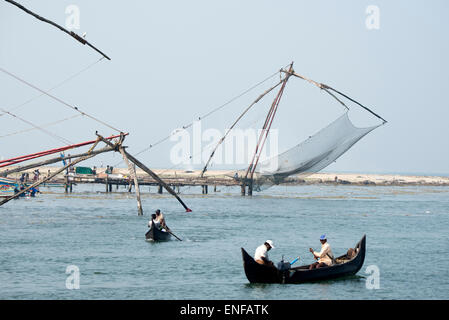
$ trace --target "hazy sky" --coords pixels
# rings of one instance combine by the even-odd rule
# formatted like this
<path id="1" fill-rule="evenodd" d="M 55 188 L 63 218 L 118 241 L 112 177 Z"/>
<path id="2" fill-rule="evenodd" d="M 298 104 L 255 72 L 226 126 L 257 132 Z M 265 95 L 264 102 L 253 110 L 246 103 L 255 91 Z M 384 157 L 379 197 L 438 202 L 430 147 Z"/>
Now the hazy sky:
<path id="1" fill-rule="evenodd" d="M 449 173 L 449 113 L 447 93 L 449 83 L 448 2 L 444 0 L 436 1 L 337 1 L 233 1 L 90 1 L 18 0 L 26 7 L 62 25 L 66 24 L 66 7 L 73 4 L 80 8 L 80 29 L 75 31 L 79 34 L 87 33 L 87 39 L 111 57 L 111 61 L 104 60 L 51 92 L 56 96 L 130 134 L 126 141 L 132 154 L 167 136 L 174 129 L 190 123 L 278 70 L 293 60 L 296 72 L 332 86 L 368 106 L 387 120 L 387 124 L 373 131 L 325 171 Z M 4 1 L 0 1 L 0 67 L 9 71 L 46 90 L 98 60 L 100 55 L 55 28 L 36 19 Z M 274 126 L 278 130 L 280 151 L 290 148 L 343 113 L 343 109 L 320 90 L 300 80 L 292 79 L 288 84 Z M 4 135 L 28 129 L 29 125 L 4 114 L 0 119 L 0 159 L 60 146 L 64 143 L 35 130 L 8 136 Z M 40 125 L 76 115 L 73 111 L 45 96 L 11 112 Z M 114 131 L 88 119 L 77 117 L 45 129 L 72 142 L 94 139 L 96 130 L 107 136 Z M 276 81 L 275 77 L 202 122 L 203 129 L 214 128 L 224 131 L 249 103 Z M 0 72 L 0 107 L 9 111 L 39 93 Z M 175 143 L 168 141 L 137 156 L 152 168 L 171 168 L 169 153 Z M 257 126 L 268 108 L 271 97 L 244 120 L 242 126 Z M 370 4 L 379 7 L 379 29 L 367 29 L 367 8 Z M 378 119 L 368 116 L 362 119 L 359 112 L 349 113 L 356 125 L 376 124 Z M 121 157 L 117 154 L 98 158 L 90 164 L 116 164 Z M 349 104 L 354 112 L 358 107 Z"/>

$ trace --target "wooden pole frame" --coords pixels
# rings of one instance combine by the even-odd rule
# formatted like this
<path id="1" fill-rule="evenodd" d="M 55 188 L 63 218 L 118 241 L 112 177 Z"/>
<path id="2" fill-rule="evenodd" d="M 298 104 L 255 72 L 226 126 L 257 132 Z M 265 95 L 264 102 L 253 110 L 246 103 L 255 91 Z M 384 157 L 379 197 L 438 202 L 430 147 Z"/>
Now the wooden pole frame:
<path id="1" fill-rule="evenodd" d="M 128 159 L 141 169 L 151 176 L 154 179 L 161 185 L 180 202 L 183 207 L 185 208 L 186 212 L 190 212 L 193 211 L 189 208 L 187 206 L 171 187 L 168 185 L 155 173 L 134 157 L 125 150 L 123 150 L 124 154 L 126 155 Z M 108 145 L 112 147 L 115 147 L 115 151 L 118 151 L 118 146 L 117 147 L 97 133 L 98 138 Z M 119 145 L 121 145 L 121 142 L 118 144 Z M 123 139 L 120 140 L 122 141 Z"/>
<path id="2" fill-rule="evenodd" d="M 286 85 L 293 71 L 293 62 L 289 65 L 289 69 L 284 79 L 281 80 L 282 85 L 273 102 L 267 116 L 258 140 L 250 165 L 249 165 L 243 180 L 244 186 L 247 182 L 249 179 L 248 187 L 248 195 L 252 196 L 253 186 L 253 176 L 260 158 L 261 153 L 268 135 L 281 98 Z M 248 179 L 248 174 L 250 174 L 250 178 Z M 244 195 L 243 191 L 241 195 Z"/>
<path id="3" fill-rule="evenodd" d="M 52 174 L 48 176 L 41 181 L 39 181 L 35 183 L 21 191 L 12 196 L 8 197 L 1 201 L 0 202 L 0 206 L 18 197 L 22 194 L 33 188 L 34 188 L 47 181 L 51 179 L 55 176 L 62 172 L 66 169 L 80 162 L 84 161 L 97 155 L 98 153 L 93 154 L 95 153 L 92 152 L 92 153 L 81 157 L 70 163 L 69 163 L 63 167 Z M 102 153 L 103 152 L 115 151 L 115 146 L 111 147 L 102 149 Z"/>
<path id="4" fill-rule="evenodd" d="M 132 166 L 125 152 L 124 148 L 120 145 L 119 146 L 119 152 L 121 153 L 124 160 L 128 167 L 129 172 L 130 176 L 134 181 L 135 188 L 136 194 L 138 211 L 138 215 L 141 216 L 143 215 L 143 211 L 141 202 L 140 191 L 139 185 L 135 168 L 136 167 Z"/>
<path id="5" fill-rule="evenodd" d="M 57 157 L 36 163 L 18 167 L 10 170 L 8 169 L 1 172 L 0 171 L 0 176 L 5 176 L 6 174 L 10 174 L 30 169 L 37 167 L 43 166 L 59 162 L 63 160 L 67 160 L 75 158 L 77 158 L 89 155 L 94 155 L 94 156 L 102 153 L 110 151 L 111 147 L 108 146 L 103 148 L 96 151 L 87 152 L 79 154 L 68 156 L 61 157 Z"/>

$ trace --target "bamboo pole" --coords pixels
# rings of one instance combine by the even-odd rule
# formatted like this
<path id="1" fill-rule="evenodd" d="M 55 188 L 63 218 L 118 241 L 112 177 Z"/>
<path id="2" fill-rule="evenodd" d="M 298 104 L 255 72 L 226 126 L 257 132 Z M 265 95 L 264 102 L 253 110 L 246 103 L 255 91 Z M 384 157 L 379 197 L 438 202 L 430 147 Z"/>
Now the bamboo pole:
<path id="1" fill-rule="evenodd" d="M 133 177 L 136 194 L 138 211 L 138 215 L 141 216 L 143 215 L 143 211 L 141 202 L 140 191 L 136 171 L 134 166 L 132 166 L 122 146 L 120 144 L 119 148 L 119 152 L 121 153 L 124 160 L 128 167 L 129 173 L 132 178 Z"/>
<path id="2" fill-rule="evenodd" d="M 77 158 L 89 155 L 97 155 L 102 153 L 111 151 L 111 147 L 108 146 L 103 148 L 96 151 L 88 152 L 69 156 L 61 157 L 57 157 L 36 163 L 24 166 L 22 166 L 12 169 L 7 170 L 9 171 L 4 171 L 0 173 L 0 176 L 4 176 L 7 172 L 8 175 L 18 172 L 34 168 L 51 164 L 70 159 Z"/>
<path id="3" fill-rule="evenodd" d="M 0 206 L 18 197 L 22 194 L 33 188 L 34 188 L 47 181 L 51 179 L 55 176 L 62 172 L 69 167 L 74 165 L 78 163 L 93 157 L 97 154 L 92 153 L 92 154 L 81 157 L 71 163 L 68 163 L 67 165 L 60 169 L 56 171 L 42 180 L 35 183 L 21 191 L 12 196 L 6 198 L 0 202 Z M 105 150 L 102 152 L 112 151 L 116 150 L 114 149 L 116 148 L 111 147 L 106 151 Z"/>
<path id="4" fill-rule="evenodd" d="M 246 172 L 244 179 L 246 181 L 250 172 L 250 177 L 248 187 L 248 195 L 252 197 L 253 185 L 253 176 L 255 171 L 268 135 L 273 121 L 279 105 L 283 92 L 291 74 L 293 71 L 293 61 L 289 67 L 289 73 L 286 73 L 285 78 L 281 81 L 282 85 L 275 98 L 272 104 L 267 116 L 258 140 L 255 151 L 252 158 L 251 162 Z"/>
<path id="5" fill-rule="evenodd" d="M 173 189 L 169 186 L 162 180 L 152 171 L 139 161 L 131 155 L 125 151 L 125 154 L 128 156 L 129 160 L 136 164 L 137 166 L 147 173 L 156 180 L 171 194 L 177 199 L 186 210 L 186 212 L 191 212 L 191 210 L 187 206 L 180 198 Z"/>

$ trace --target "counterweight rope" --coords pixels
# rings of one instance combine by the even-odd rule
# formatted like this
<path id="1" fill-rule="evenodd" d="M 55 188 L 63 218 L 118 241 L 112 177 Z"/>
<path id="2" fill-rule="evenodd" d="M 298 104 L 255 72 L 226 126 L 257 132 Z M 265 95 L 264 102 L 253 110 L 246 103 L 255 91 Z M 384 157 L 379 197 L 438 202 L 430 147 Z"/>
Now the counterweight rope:
<path id="1" fill-rule="evenodd" d="M 98 63 L 104 59 L 104 57 L 101 57 L 101 58 L 90 64 L 85 67 L 59 83 L 47 90 L 47 92 L 50 92 L 68 82 L 84 72 L 88 70 Z M 37 95 L 10 109 L 7 111 L 14 111 L 35 100 L 40 97 L 44 96 L 46 94 L 42 93 L 38 95 Z M 6 114 L 4 113 L 0 113 L 0 117 Z"/>
<path id="2" fill-rule="evenodd" d="M 77 114 L 76 115 L 52 122 L 40 125 L 41 126 L 33 125 L 33 128 L 23 129 L 25 130 L 16 131 L 8 134 L 2 135 L 0 137 L 1 138 L 7 137 L 36 130 L 58 124 L 81 116 L 83 115 Z M 7 114 L 9 113 L 5 113 L 3 114 Z M 0 110 L 4 110 L 2 109 L 0 109 Z"/>
<path id="3" fill-rule="evenodd" d="M 43 90 L 32 84 L 12 73 L 0 67 L 0 71 L 14 78 L 19 81 L 36 90 L 46 95 L 51 98 L 85 116 L 119 133 L 122 132 L 122 131 L 108 124 L 101 120 L 82 111 L 77 107 L 73 106 L 57 97 L 52 95 L 46 91 Z"/>
<path id="4" fill-rule="evenodd" d="M 73 144 L 72 142 L 66 139 L 40 127 L 31 122 L 20 117 L 10 112 L 3 109 L 0 109 L 0 110 L 6 114 L 10 115 L 10 116 L 20 120 L 21 121 L 31 126 L 60 141 L 66 144 Z"/>

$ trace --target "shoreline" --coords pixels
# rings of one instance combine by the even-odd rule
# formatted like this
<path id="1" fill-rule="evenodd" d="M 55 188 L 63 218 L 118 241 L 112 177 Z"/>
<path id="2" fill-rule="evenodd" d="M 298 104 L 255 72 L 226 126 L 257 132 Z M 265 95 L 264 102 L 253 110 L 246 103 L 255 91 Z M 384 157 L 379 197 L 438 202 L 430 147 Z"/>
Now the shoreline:
<path id="1" fill-rule="evenodd" d="M 371 174 L 349 173 L 323 173 L 319 172 L 305 176 L 303 175 L 293 175 L 287 178 L 281 185 L 321 184 L 342 185 L 358 185 L 401 186 L 413 185 L 414 186 L 449 186 L 449 176 L 402 175 L 400 174 Z M 202 171 L 196 170 L 151 169 L 163 179 L 186 179 L 198 177 Z M 211 180 L 216 179 L 223 181 L 233 181 L 236 171 L 240 177 L 244 175 L 245 171 L 227 170 L 210 170 L 205 173 L 204 177 Z M 39 167 L 40 174 L 41 178 L 47 176 L 48 172 L 53 173 L 61 167 Z M 125 177 L 129 175 L 127 168 L 113 168 L 113 175 L 121 175 Z M 54 182 L 60 182 L 65 177 L 63 172 L 49 181 L 49 183 Z M 146 173 L 137 168 L 137 175 L 139 179 L 147 177 Z M 97 175 L 103 175 L 107 168 L 96 168 Z M 14 173 L 7 177 L 19 180 L 21 173 Z M 28 173 L 32 179 L 34 169 L 22 171 Z M 88 176 L 79 174 L 78 176 Z"/>

